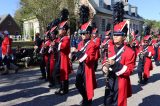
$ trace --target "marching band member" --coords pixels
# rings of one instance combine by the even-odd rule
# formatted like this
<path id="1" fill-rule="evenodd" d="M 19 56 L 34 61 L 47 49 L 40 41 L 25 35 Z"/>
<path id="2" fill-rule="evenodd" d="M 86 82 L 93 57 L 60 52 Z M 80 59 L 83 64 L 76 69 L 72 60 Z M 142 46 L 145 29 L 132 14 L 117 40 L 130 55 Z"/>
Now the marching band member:
<path id="1" fill-rule="evenodd" d="M 59 29 L 59 38 L 61 39 L 59 39 L 57 59 L 55 65 L 54 72 L 57 73 L 58 71 L 60 83 L 60 87 L 55 93 L 55 94 L 62 95 L 67 94 L 69 90 L 69 75 L 71 72 L 71 66 L 69 57 L 70 49 L 70 39 L 68 35 L 67 36 L 68 27 L 69 29 L 68 22 L 68 17 L 69 13 L 67 9 L 63 9 L 61 13 L 62 13 L 61 21 L 58 27 Z"/>
<path id="2" fill-rule="evenodd" d="M 98 30 L 95 26 L 95 28 L 93 28 L 92 32 L 92 36 L 91 41 L 92 39 L 95 43 L 95 50 L 96 48 L 95 59 L 94 69 L 96 72 L 98 65 L 98 61 L 100 57 L 100 50 L 101 40 L 99 36 L 98 38 Z"/>
<path id="3" fill-rule="evenodd" d="M 108 90 L 105 90 L 104 105 L 107 106 L 127 106 L 127 97 L 130 97 L 132 94 L 131 88 L 130 77 L 129 77 L 133 71 L 135 64 L 135 52 L 125 44 L 124 45 L 127 34 L 128 29 L 127 26 L 127 21 L 120 20 L 122 21 L 117 21 L 114 26 L 113 45 L 110 45 L 108 48 L 108 55 L 104 58 L 103 63 L 102 70 L 103 72 L 108 74 Z M 119 5 L 123 5 L 123 4 L 118 2 L 116 5 L 118 5 L 119 8 Z M 124 6 L 120 6 L 122 7 Z M 119 12 L 119 9 L 118 10 Z"/>
<path id="4" fill-rule="evenodd" d="M 72 61 L 78 60 L 79 61 L 79 65 L 76 76 L 76 87 L 81 95 L 83 99 L 81 103 L 82 106 L 91 106 L 92 102 L 92 99 L 94 95 L 94 90 L 96 87 L 96 83 L 94 67 L 95 55 L 96 51 L 95 47 L 95 43 L 92 39 L 91 41 L 91 34 L 92 30 L 91 26 L 89 26 L 91 22 L 88 20 L 89 12 L 89 8 L 86 6 L 82 5 L 80 9 L 80 15 L 82 22 L 82 24 L 80 28 L 80 32 L 82 39 L 82 40 L 78 45 L 78 51 L 74 53 L 73 53 L 72 57 Z"/>
<path id="5" fill-rule="evenodd" d="M 145 37 L 144 35 L 143 41 L 143 45 L 139 48 L 138 57 L 139 55 L 139 62 L 137 68 L 139 80 L 138 83 L 142 84 L 146 84 L 147 83 L 150 76 L 150 70 L 154 69 L 153 68 L 152 62 L 151 59 L 153 55 L 154 57 L 155 52 L 153 46 L 151 44 L 151 37 L 148 32 Z"/>

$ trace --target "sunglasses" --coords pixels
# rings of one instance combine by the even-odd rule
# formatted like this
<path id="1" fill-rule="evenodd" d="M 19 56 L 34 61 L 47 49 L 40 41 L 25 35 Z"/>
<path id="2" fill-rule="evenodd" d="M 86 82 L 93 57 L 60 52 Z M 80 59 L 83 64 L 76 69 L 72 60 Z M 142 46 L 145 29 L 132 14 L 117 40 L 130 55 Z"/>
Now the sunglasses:
<path id="1" fill-rule="evenodd" d="M 65 30 L 65 28 L 59 28 L 59 30 Z"/>
<path id="2" fill-rule="evenodd" d="M 148 41 L 144 41 L 144 43 L 148 43 Z"/>
<path id="3" fill-rule="evenodd" d="M 80 35 L 85 35 L 85 33 L 81 33 Z"/>
<path id="4" fill-rule="evenodd" d="M 123 36 L 125 35 L 119 34 L 115 34 L 112 36 Z"/>

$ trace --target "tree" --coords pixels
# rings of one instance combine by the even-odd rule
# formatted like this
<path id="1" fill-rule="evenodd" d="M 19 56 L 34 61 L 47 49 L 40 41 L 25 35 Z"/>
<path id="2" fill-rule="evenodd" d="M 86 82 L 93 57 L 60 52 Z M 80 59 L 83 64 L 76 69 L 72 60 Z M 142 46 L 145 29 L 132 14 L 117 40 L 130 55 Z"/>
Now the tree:
<path id="1" fill-rule="evenodd" d="M 151 26 L 152 29 L 156 29 L 154 28 L 159 29 L 160 29 L 160 21 L 152 20 L 150 20 L 146 19 L 145 21 L 145 25 Z"/>
<path id="2" fill-rule="evenodd" d="M 20 0 L 21 9 L 20 7 L 20 9 L 16 11 L 15 18 L 16 19 L 18 23 L 22 23 L 23 20 L 21 20 L 29 17 L 34 16 L 39 20 L 40 25 L 40 29 L 41 33 L 44 33 L 47 25 L 52 21 L 57 18 L 60 17 L 60 12 L 64 7 L 68 9 L 70 13 L 70 17 L 69 17 L 71 21 L 71 25 L 72 25 L 71 28 L 75 28 L 74 24 L 73 23 L 76 23 L 74 22 L 72 23 L 72 22 L 75 18 L 74 12 L 75 8 L 75 1 L 77 0 Z"/>
<path id="3" fill-rule="evenodd" d="M 145 22 L 146 27 L 147 25 L 151 27 L 151 33 L 150 31 L 151 34 L 156 36 L 157 35 L 159 31 L 158 31 L 160 28 L 160 21 L 152 20 L 150 20 L 146 19 Z"/>
<path id="4" fill-rule="evenodd" d="M 18 15 L 19 11 L 20 11 L 21 16 L 22 15 L 27 15 L 28 17 L 33 16 L 37 16 L 35 17 L 39 20 L 40 26 L 40 30 L 42 34 L 44 32 L 46 27 L 49 22 L 51 22 L 51 21 L 59 16 L 60 9 L 60 5 L 62 1 L 63 0 L 22 0 L 20 1 L 21 9 L 15 13 L 17 13 L 16 15 L 17 18 L 19 14 Z M 24 19 L 25 18 L 27 17 L 20 17 Z"/>

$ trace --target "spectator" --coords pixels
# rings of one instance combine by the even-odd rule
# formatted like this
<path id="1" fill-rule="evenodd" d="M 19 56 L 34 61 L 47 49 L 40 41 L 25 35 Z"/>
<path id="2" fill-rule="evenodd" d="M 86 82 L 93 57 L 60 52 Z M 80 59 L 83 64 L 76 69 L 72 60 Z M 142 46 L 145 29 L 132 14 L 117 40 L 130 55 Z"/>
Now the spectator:
<path id="1" fill-rule="evenodd" d="M 38 63 L 39 61 L 40 70 L 42 75 L 43 76 L 38 79 L 45 79 L 47 82 L 47 80 L 46 76 L 47 78 L 46 74 L 45 65 L 44 55 L 40 54 L 40 49 L 41 51 L 42 46 L 44 43 L 44 41 L 40 38 L 40 34 L 39 33 L 36 33 L 35 37 L 36 36 L 35 40 L 34 53 L 34 54 L 36 58 L 33 58 L 37 60 L 38 60 L 38 57 L 39 59 Z"/>
<path id="2" fill-rule="evenodd" d="M 12 52 L 12 40 L 13 39 L 9 38 L 9 32 L 8 31 L 4 31 L 4 40 L 2 42 L 2 60 L 4 64 L 4 73 L 1 75 L 5 75 L 9 73 L 9 68 L 13 68 L 15 71 L 16 74 L 18 71 L 18 67 L 17 66 L 13 64 L 13 60 L 14 58 Z"/>
<path id="3" fill-rule="evenodd" d="M 16 49 L 16 53 L 15 54 L 16 60 L 19 60 L 25 63 L 25 68 L 28 68 L 28 64 L 29 64 L 31 58 L 28 56 L 28 53 L 26 49 L 23 49 L 18 45 Z"/>

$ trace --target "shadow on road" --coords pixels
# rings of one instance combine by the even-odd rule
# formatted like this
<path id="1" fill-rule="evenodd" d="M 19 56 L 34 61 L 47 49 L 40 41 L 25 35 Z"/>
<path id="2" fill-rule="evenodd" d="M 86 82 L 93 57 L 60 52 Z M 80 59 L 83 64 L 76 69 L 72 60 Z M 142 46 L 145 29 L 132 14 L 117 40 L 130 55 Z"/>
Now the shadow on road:
<path id="1" fill-rule="evenodd" d="M 37 97 L 30 101 L 24 102 L 13 106 L 45 106 L 43 105 L 48 106 L 54 106 L 66 101 L 67 101 L 67 98 L 73 96 L 78 95 L 79 94 L 76 88 L 72 88 L 74 89 L 70 89 L 68 94 L 61 96 L 53 94 L 49 95 L 41 96 Z"/>
<path id="2" fill-rule="evenodd" d="M 141 102 L 139 105 L 140 106 L 159 106 L 160 104 L 160 95 L 150 95 L 150 96 L 143 98 L 142 104 Z"/>
<path id="3" fill-rule="evenodd" d="M 43 105 L 48 106 L 53 106 L 62 102 L 65 102 L 67 98 L 66 96 L 59 97 L 59 96 L 53 94 L 51 95 L 44 96 L 40 96 L 38 97 L 33 99 L 33 100 L 25 102 L 15 105 L 13 106 L 45 106 Z"/>
<path id="4" fill-rule="evenodd" d="M 142 90 L 144 89 L 140 86 L 142 85 L 132 85 L 132 94 L 135 94 Z"/>
<path id="5" fill-rule="evenodd" d="M 0 88 L 0 92 L 5 92 L 13 90 L 14 90 L 20 89 L 19 90 L 23 89 L 21 90 L 25 89 L 36 86 L 40 85 L 44 83 L 44 81 L 40 81 L 36 80 L 35 81 L 24 83 L 21 82 L 20 84 L 11 85 L 9 86 L 5 86 Z"/>
<path id="6" fill-rule="evenodd" d="M 149 78 L 149 82 L 147 83 L 153 83 L 159 80 L 160 80 L 160 73 L 156 73 L 158 74 L 154 74 Z"/>
<path id="7" fill-rule="evenodd" d="M 101 97 L 100 97 L 96 99 L 93 100 L 92 106 L 98 106 L 102 105 L 104 100 L 104 96 L 103 96 Z"/>
<path id="8" fill-rule="evenodd" d="M 50 92 L 49 91 L 49 89 L 48 88 L 40 87 L 39 88 L 27 89 L 17 92 L 10 94 L 5 95 L 0 97 L 0 102 L 5 102 L 17 99 L 22 98 L 28 98 L 43 94 L 44 93 Z"/>
<path id="9" fill-rule="evenodd" d="M 0 84 L 9 83 L 11 80 L 13 82 L 17 80 L 22 79 L 22 78 L 27 80 L 28 81 L 31 76 L 32 78 L 36 76 L 40 76 L 40 71 L 38 70 L 28 70 L 30 71 L 18 72 L 17 74 L 13 74 L 11 73 L 7 75 L 0 75 L 1 79 L 0 80 Z"/>

